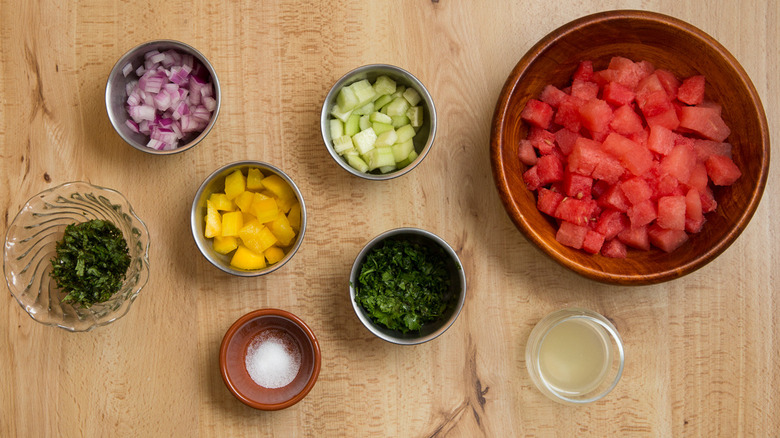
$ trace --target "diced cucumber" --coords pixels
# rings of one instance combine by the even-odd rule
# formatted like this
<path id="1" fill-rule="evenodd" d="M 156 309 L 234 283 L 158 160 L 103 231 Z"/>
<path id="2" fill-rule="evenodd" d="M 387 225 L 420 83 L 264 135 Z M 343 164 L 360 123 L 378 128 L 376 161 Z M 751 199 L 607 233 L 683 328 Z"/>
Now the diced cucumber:
<path id="1" fill-rule="evenodd" d="M 376 148 L 372 150 L 369 156 L 369 170 L 373 170 L 382 167 L 387 166 L 391 166 L 395 167 L 395 161 L 393 153 L 391 148 L 387 147 L 380 148 Z"/>
<path id="2" fill-rule="evenodd" d="M 403 126 L 411 124 L 410 123 L 410 119 L 404 115 L 400 115 L 402 116 L 393 116 L 391 117 L 392 123 L 391 123 L 394 128 L 399 128 Z"/>
<path id="3" fill-rule="evenodd" d="M 394 98 L 387 94 L 381 96 L 375 101 L 374 102 L 374 109 L 378 111 L 392 101 L 393 99 Z"/>
<path id="4" fill-rule="evenodd" d="M 421 97 L 417 91 L 410 87 L 406 89 L 402 95 L 407 101 L 411 106 L 415 106 L 420 102 L 421 98 Z"/>
<path id="5" fill-rule="evenodd" d="M 370 114 L 375 111 L 374 110 L 374 102 L 370 102 L 360 107 L 355 109 L 352 113 L 362 115 Z"/>
<path id="6" fill-rule="evenodd" d="M 417 128 L 421 127 L 423 123 L 423 110 L 421 106 L 415 106 L 410 108 L 406 111 L 406 115 L 409 119 L 412 127 Z"/>
<path id="7" fill-rule="evenodd" d="M 379 168 L 379 171 L 383 174 L 385 174 L 393 171 L 397 169 L 396 165 L 391 165 L 393 166 L 384 166 Z"/>
<path id="8" fill-rule="evenodd" d="M 405 91 L 407 87 L 403 85 L 399 85 L 396 89 L 396 90 L 397 91 L 390 96 L 394 99 L 402 96 Z"/>
<path id="9" fill-rule="evenodd" d="M 394 99 L 391 103 L 386 106 L 387 110 L 387 115 L 391 116 L 398 116 L 405 115 L 410 106 L 408 102 L 403 97 L 399 97 Z"/>
<path id="10" fill-rule="evenodd" d="M 343 135 L 333 140 L 333 147 L 335 152 L 341 155 L 346 151 L 353 148 L 353 143 L 351 137 L 347 135 Z"/>
<path id="11" fill-rule="evenodd" d="M 404 142 L 413 138 L 416 133 L 414 129 L 411 125 L 404 125 L 396 130 L 396 135 L 397 133 L 398 138 L 397 142 L 399 143 Z"/>
<path id="12" fill-rule="evenodd" d="M 383 123 L 374 122 L 373 124 L 372 122 L 372 127 L 377 135 L 381 135 L 383 133 L 394 129 L 392 125 Z M 409 125 L 412 130 L 413 132 L 413 128 Z"/>
<path id="13" fill-rule="evenodd" d="M 344 125 L 342 121 L 338 119 L 330 119 L 329 122 L 330 137 L 332 141 L 333 140 L 344 135 Z"/>
<path id="14" fill-rule="evenodd" d="M 353 147 L 344 152 L 342 155 L 343 157 L 354 156 L 359 156 L 359 152 Z"/>
<path id="15" fill-rule="evenodd" d="M 369 167 L 366 162 L 357 155 L 347 155 L 346 158 L 349 165 L 359 171 L 364 173 L 368 171 Z"/>
<path id="16" fill-rule="evenodd" d="M 414 151 L 414 146 L 413 141 L 410 139 L 401 143 L 397 143 L 392 146 L 394 157 L 396 163 L 400 163 L 409 156 L 412 151 Z"/>
<path id="17" fill-rule="evenodd" d="M 360 115 L 352 114 L 347 120 L 345 124 L 345 129 L 344 133 L 350 137 L 356 135 L 360 130 L 359 123 L 360 119 Z"/>
<path id="18" fill-rule="evenodd" d="M 374 145 L 377 148 L 385 147 L 389 147 L 395 144 L 397 140 L 397 135 L 394 130 L 390 130 L 378 135 L 378 136 L 376 141 Z"/>
<path id="19" fill-rule="evenodd" d="M 357 107 L 360 102 L 353 89 L 351 86 L 341 88 L 337 97 L 337 103 L 339 107 L 342 111 L 350 111 Z"/>
<path id="20" fill-rule="evenodd" d="M 370 116 L 368 115 L 361 115 L 359 121 L 359 126 L 361 131 L 366 129 L 371 126 Z"/>
<path id="21" fill-rule="evenodd" d="M 355 147 L 360 154 L 365 154 L 370 150 L 374 149 L 374 144 L 377 138 L 377 136 L 371 127 L 370 127 L 356 134 L 352 137 L 352 141 Z"/>
<path id="22" fill-rule="evenodd" d="M 383 114 L 380 112 L 375 112 L 371 113 L 370 118 L 371 122 L 375 122 L 388 124 L 392 124 L 392 120 L 390 116 Z"/>
<path id="23" fill-rule="evenodd" d="M 396 90 L 396 82 L 390 78 L 384 75 L 377 77 L 377 78 L 373 86 L 376 93 L 380 95 L 386 95 L 393 94 Z"/>
<path id="24" fill-rule="evenodd" d="M 413 162 L 417 157 L 418 155 L 416 151 L 412 149 L 412 151 L 407 158 L 397 164 L 398 168 L 403 168 L 407 166 Z"/>
<path id="25" fill-rule="evenodd" d="M 367 79 L 365 79 L 352 84 L 347 88 L 351 88 L 358 102 L 355 107 L 363 106 L 370 102 L 373 102 L 374 98 L 378 96 L 373 87 Z M 346 108 L 343 105 L 342 108 Z"/>
<path id="26" fill-rule="evenodd" d="M 334 105 L 330 113 L 333 116 L 337 118 L 343 122 L 347 122 L 346 121 L 352 113 L 352 110 L 347 111 L 343 111 L 338 105 Z"/>

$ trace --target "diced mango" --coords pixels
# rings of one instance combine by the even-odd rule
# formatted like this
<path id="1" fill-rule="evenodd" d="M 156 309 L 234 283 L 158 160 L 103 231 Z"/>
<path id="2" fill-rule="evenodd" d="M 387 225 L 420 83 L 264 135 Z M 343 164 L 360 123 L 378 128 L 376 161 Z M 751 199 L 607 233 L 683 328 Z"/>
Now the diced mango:
<path id="1" fill-rule="evenodd" d="M 278 205 L 280 206 L 281 210 L 286 213 L 293 204 L 296 199 L 295 193 L 285 180 L 277 175 L 270 175 L 262 180 L 262 185 L 276 196 Z"/>
<path id="2" fill-rule="evenodd" d="M 260 170 L 256 168 L 249 168 L 246 183 L 246 190 L 259 190 L 263 188 L 262 181 L 264 177 Z"/>
<path id="3" fill-rule="evenodd" d="M 301 208 L 300 203 L 296 201 L 292 206 L 287 214 L 288 220 L 292 228 L 296 233 L 300 231 L 301 221 Z"/>
<path id="4" fill-rule="evenodd" d="M 217 236 L 221 236 L 221 216 L 217 209 L 211 201 L 207 201 L 207 213 L 205 219 L 205 226 L 204 235 L 208 238 L 216 237 Z"/>
<path id="5" fill-rule="evenodd" d="M 231 260 L 230 264 L 238 269 L 251 270 L 263 269 L 266 265 L 265 256 L 256 253 L 243 245 L 239 245 Z"/>
<path id="6" fill-rule="evenodd" d="M 268 262 L 268 264 L 274 264 L 281 260 L 285 256 L 284 251 L 280 248 L 276 246 L 272 246 L 265 251 L 264 255 Z"/>
<path id="7" fill-rule="evenodd" d="M 267 249 L 277 243 L 277 240 L 273 233 L 265 226 L 260 223 L 256 220 L 252 220 L 239 230 L 239 235 L 244 245 L 259 254 L 261 254 Z"/>
<path id="8" fill-rule="evenodd" d="M 279 208 L 277 202 L 274 198 L 267 197 L 261 194 L 255 193 L 249 212 L 255 216 L 259 222 L 263 223 L 274 219 L 279 214 Z"/>
<path id="9" fill-rule="evenodd" d="M 213 242 L 213 249 L 218 253 L 223 254 L 227 254 L 234 250 L 238 247 L 238 239 L 235 237 L 225 237 L 215 236 Z"/>
<path id="10" fill-rule="evenodd" d="M 245 191 L 246 187 L 246 179 L 241 170 L 237 170 L 232 173 L 226 177 L 225 182 L 225 193 L 228 199 L 232 200 L 238 196 Z"/>
<path id="11" fill-rule="evenodd" d="M 275 219 L 267 224 L 265 225 L 268 227 L 279 242 L 281 246 L 288 246 L 296 236 L 296 232 L 292 228 L 287 216 L 283 214 L 279 214 Z"/>
<path id="12" fill-rule="evenodd" d="M 238 232 L 243 226 L 243 213 L 239 211 L 233 212 L 227 212 L 222 215 L 222 231 L 221 235 L 225 237 L 234 236 L 232 237 L 238 236 Z"/>
<path id="13" fill-rule="evenodd" d="M 217 210 L 226 211 L 235 211 L 236 207 L 235 203 L 231 200 L 223 193 L 212 193 L 209 197 L 209 202 L 210 200 Z"/>
<path id="14" fill-rule="evenodd" d="M 255 216 L 250 213 L 248 213 L 242 212 L 243 222 L 245 224 L 249 223 L 251 221 L 256 220 Z"/>
<path id="15" fill-rule="evenodd" d="M 235 198 L 234 201 L 237 206 L 241 211 L 246 213 L 250 211 L 251 205 L 254 198 L 254 193 L 249 191 L 244 191 Z"/>

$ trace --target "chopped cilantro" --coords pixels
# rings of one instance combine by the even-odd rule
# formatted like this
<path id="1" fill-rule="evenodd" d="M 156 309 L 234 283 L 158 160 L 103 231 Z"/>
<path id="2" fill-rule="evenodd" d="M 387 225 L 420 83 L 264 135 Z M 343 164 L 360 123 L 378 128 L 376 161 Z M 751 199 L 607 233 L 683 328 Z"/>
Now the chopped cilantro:
<path id="1" fill-rule="evenodd" d="M 404 333 L 411 331 L 419 331 L 424 323 L 436 320 L 442 316 L 453 297 L 450 291 L 450 279 L 446 266 L 447 255 L 441 248 L 396 238 L 390 238 L 369 252 L 362 266 L 356 289 L 356 302 L 364 308 L 374 322 Z"/>

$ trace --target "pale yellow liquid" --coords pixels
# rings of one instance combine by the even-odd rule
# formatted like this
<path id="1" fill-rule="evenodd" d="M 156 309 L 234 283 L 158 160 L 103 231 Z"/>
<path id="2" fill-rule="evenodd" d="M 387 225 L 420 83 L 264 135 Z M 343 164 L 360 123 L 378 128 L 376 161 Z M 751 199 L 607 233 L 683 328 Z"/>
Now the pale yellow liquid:
<path id="1" fill-rule="evenodd" d="M 609 339 L 603 328 L 597 324 L 584 319 L 570 319 L 558 324 L 550 330 L 540 345 L 539 360 L 541 377 L 551 386 L 560 392 L 573 395 L 584 394 L 596 388 L 601 382 L 606 374 L 611 356 Z"/>

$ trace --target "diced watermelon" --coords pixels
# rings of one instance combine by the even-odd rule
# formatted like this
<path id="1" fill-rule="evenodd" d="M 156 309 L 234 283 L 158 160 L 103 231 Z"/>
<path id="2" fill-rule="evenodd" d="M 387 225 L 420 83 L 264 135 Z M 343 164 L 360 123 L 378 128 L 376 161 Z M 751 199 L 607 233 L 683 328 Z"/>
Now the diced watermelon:
<path id="1" fill-rule="evenodd" d="M 540 100 L 546 103 L 555 108 L 558 108 L 559 106 L 568 96 L 567 94 L 551 84 L 544 87 L 540 95 Z"/>
<path id="2" fill-rule="evenodd" d="M 518 156 L 521 162 L 522 163 L 528 166 L 532 166 L 536 164 L 538 160 L 535 149 L 530 141 L 526 139 L 521 139 L 519 143 L 518 150 Z"/>
<path id="3" fill-rule="evenodd" d="M 686 185 L 690 188 L 694 188 L 700 192 L 704 190 L 707 186 L 709 181 L 705 164 L 702 162 L 697 162 L 695 167 L 691 170 L 690 177 Z"/>
<path id="4" fill-rule="evenodd" d="M 608 69 L 616 72 L 615 80 L 631 89 L 635 89 L 637 85 L 647 74 L 641 67 L 631 60 L 620 56 L 616 56 L 611 58 Z"/>
<path id="5" fill-rule="evenodd" d="M 616 238 L 614 238 L 604 243 L 601 250 L 601 254 L 606 257 L 623 259 L 627 257 L 627 249 L 625 245 Z"/>
<path id="6" fill-rule="evenodd" d="M 583 102 L 575 97 L 568 96 L 558 105 L 558 110 L 555 114 L 554 119 L 555 123 L 564 127 L 573 132 L 579 132 L 581 128 L 581 120 L 579 112 L 579 108 Z"/>
<path id="7" fill-rule="evenodd" d="M 641 175 L 648 171 L 653 165 L 653 157 L 651 152 L 645 147 L 617 133 L 610 133 L 603 143 L 602 148 L 620 161 L 626 169 L 635 175 Z"/>
<path id="8" fill-rule="evenodd" d="M 606 209 L 600 214 L 594 230 L 604 235 L 607 240 L 614 238 L 622 231 L 630 226 L 630 223 L 627 216 L 623 213 L 617 210 L 611 209 Z"/>
<path id="9" fill-rule="evenodd" d="M 650 250 L 650 244 L 647 226 L 640 226 L 636 227 L 632 226 L 619 233 L 617 237 L 623 243 L 631 247 L 642 250 Z"/>
<path id="10" fill-rule="evenodd" d="M 548 130 L 535 127 L 531 127 L 527 139 L 531 142 L 534 147 L 538 149 L 541 155 L 549 155 L 552 153 L 555 146 L 555 135 Z"/>
<path id="11" fill-rule="evenodd" d="M 679 128 L 680 122 L 675 108 L 671 108 L 663 113 L 658 114 L 654 116 L 645 117 L 646 123 L 650 126 L 662 126 L 668 128 L 666 129 L 675 130 Z"/>
<path id="12" fill-rule="evenodd" d="M 591 194 L 594 199 L 601 197 L 611 187 L 610 183 L 604 180 L 594 180 L 594 182 L 591 190 Z"/>
<path id="13" fill-rule="evenodd" d="M 657 218 L 657 213 L 655 204 L 651 200 L 647 200 L 632 206 L 627 210 L 627 214 L 632 227 L 640 227 L 648 224 Z"/>
<path id="14" fill-rule="evenodd" d="M 582 137 L 578 137 L 575 141 L 571 152 L 567 158 L 568 167 L 572 171 L 584 175 L 590 176 L 600 161 L 606 154 L 602 151 L 598 142 Z"/>
<path id="15" fill-rule="evenodd" d="M 692 147 L 686 144 L 678 144 L 672 148 L 671 152 L 661 160 L 660 170 L 662 174 L 670 175 L 676 178 L 680 183 L 687 184 L 689 180 L 692 171 L 696 165 L 696 155 Z"/>
<path id="16" fill-rule="evenodd" d="M 613 114 L 613 118 L 609 125 L 615 132 L 623 135 L 627 135 L 639 132 L 643 130 L 643 125 L 642 120 L 630 105 L 623 105 L 615 110 Z"/>
<path id="17" fill-rule="evenodd" d="M 714 194 L 708 185 L 704 190 L 699 192 L 701 197 L 702 209 L 703 213 L 709 213 L 716 210 L 717 206 L 717 202 L 714 198 Z"/>
<path id="18" fill-rule="evenodd" d="M 611 208 L 626 213 L 631 205 L 622 190 L 619 184 L 615 184 L 605 193 L 597 201 L 599 205 L 605 208 Z"/>
<path id="19" fill-rule="evenodd" d="M 655 73 L 670 100 L 674 100 L 677 96 L 679 87 L 681 83 L 674 74 L 666 70 L 660 69 L 656 69 Z"/>
<path id="20" fill-rule="evenodd" d="M 711 140 L 722 142 L 730 135 L 730 130 L 721 117 L 716 109 L 704 107 L 690 107 L 686 106 L 681 108 L 680 123 L 680 128 L 688 129 L 701 135 Z"/>
<path id="21" fill-rule="evenodd" d="M 554 217 L 566 221 L 579 225 L 588 225 L 591 221 L 597 217 L 598 212 L 596 203 L 593 199 L 582 200 L 571 198 L 564 198 L 559 204 L 554 213 Z"/>
<path id="22" fill-rule="evenodd" d="M 681 230 L 670 230 L 662 228 L 656 224 L 655 224 L 648 228 L 648 234 L 650 242 L 654 246 L 668 253 L 673 251 L 683 245 L 688 240 L 688 236 L 686 232 Z"/>
<path id="23" fill-rule="evenodd" d="M 601 249 L 605 240 L 605 236 L 598 232 L 592 230 L 588 230 L 586 234 L 582 245 L 582 249 L 591 254 L 597 254 Z"/>
<path id="24" fill-rule="evenodd" d="M 696 189 L 690 189 L 685 196 L 686 205 L 685 220 L 685 230 L 690 233 L 699 233 L 705 221 L 704 219 L 700 194 Z"/>
<path id="25" fill-rule="evenodd" d="M 655 189 L 655 196 L 668 196 L 677 193 L 679 185 L 679 183 L 677 179 L 669 175 L 663 175 L 656 180 Z"/>
<path id="26" fill-rule="evenodd" d="M 541 187 L 538 190 L 537 209 L 550 216 L 554 216 L 555 211 L 560 203 L 564 198 L 563 194 Z"/>
<path id="27" fill-rule="evenodd" d="M 635 98 L 635 94 L 633 90 L 622 84 L 617 82 L 609 82 L 604 87 L 602 93 L 602 98 L 610 104 L 617 106 L 627 105 L 633 102 Z"/>
<path id="28" fill-rule="evenodd" d="M 722 155 L 731 158 L 732 154 L 732 146 L 730 143 L 699 139 L 693 139 L 693 146 L 697 156 L 697 160 L 703 163 L 712 155 Z"/>
<path id="29" fill-rule="evenodd" d="M 598 162 L 591 175 L 595 179 L 606 181 L 613 184 L 617 182 L 626 172 L 626 170 L 620 162 L 614 158 L 603 152 L 603 159 Z"/>
<path id="30" fill-rule="evenodd" d="M 636 87 L 636 100 L 639 107 L 645 117 L 652 117 L 663 113 L 672 108 L 671 101 L 656 74 L 654 73 L 643 79 Z"/>
<path id="31" fill-rule="evenodd" d="M 650 132 L 647 143 L 648 149 L 662 155 L 666 155 L 671 151 L 674 146 L 674 135 L 673 131 L 663 126 L 657 125 L 650 127 Z"/>
<path id="32" fill-rule="evenodd" d="M 626 137 L 635 142 L 646 147 L 647 145 L 647 141 L 649 137 L 649 128 L 644 128 L 628 135 Z"/>
<path id="33" fill-rule="evenodd" d="M 584 103 L 579 109 L 579 113 L 582 126 L 592 132 L 601 132 L 606 131 L 613 116 L 611 108 L 607 102 L 599 99 L 594 99 Z"/>
<path id="34" fill-rule="evenodd" d="M 567 221 L 562 221 L 558 229 L 556 235 L 556 240 L 562 244 L 577 249 L 582 248 L 586 234 L 590 231 L 588 227 L 571 223 Z"/>
<path id="35" fill-rule="evenodd" d="M 546 185 L 553 182 L 560 181 L 563 179 L 563 164 L 559 158 L 555 155 L 545 155 L 540 157 L 536 166 L 540 183 L 542 185 Z"/>
<path id="36" fill-rule="evenodd" d="M 702 75 L 697 75 L 686 78 L 682 83 L 678 91 L 677 99 L 689 105 L 698 105 L 704 100 L 705 88 L 705 77 Z"/>
<path id="37" fill-rule="evenodd" d="M 604 70 L 594 71 L 592 81 L 597 83 L 602 89 L 606 84 L 611 82 L 615 82 L 617 78 L 617 73 L 615 70 L 605 69 Z"/>
<path id="38" fill-rule="evenodd" d="M 672 230 L 685 230 L 686 204 L 686 196 L 666 196 L 658 199 L 658 217 L 656 223 L 662 228 Z"/>
<path id="39" fill-rule="evenodd" d="M 630 203 L 634 205 L 638 204 L 650 199 L 653 192 L 647 181 L 640 177 L 632 177 L 620 184 L 621 189 Z"/>
<path id="40" fill-rule="evenodd" d="M 565 194 L 570 197 L 578 199 L 586 199 L 591 198 L 591 192 L 593 181 L 591 177 L 580 175 L 572 172 L 567 169 L 564 171 L 563 184 L 563 189 Z"/>
<path id="41" fill-rule="evenodd" d="M 520 115 L 522 119 L 533 125 L 546 130 L 549 126 L 553 116 L 553 108 L 548 104 L 536 99 L 529 99 Z"/>
<path id="42" fill-rule="evenodd" d="M 598 84 L 585 80 L 575 78 L 571 86 L 571 96 L 577 97 L 585 101 L 594 99 L 598 96 L 599 88 Z"/>
<path id="43" fill-rule="evenodd" d="M 571 131 L 565 128 L 562 128 L 555 132 L 555 139 L 556 143 L 564 155 L 569 155 L 572 151 L 573 148 L 576 141 L 580 136 L 579 134 Z"/>
<path id="44" fill-rule="evenodd" d="M 700 104 L 696 105 L 700 107 L 701 107 L 714 109 L 717 113 L 718 115 L 722 115 L 722 106 L 719 104 L 715 102 L 704 99 Z"/>
<path id="45" fill-rule="evenodd" d="M 715 186 L 728 186 L 732 184 L 741 176 L 741 172 L 731 158 L 720 155 L 711 155 L 705 163 L 708 176 Z"/>
<path id="46" fill-rule="evenodd" d="M 593 63 L 589 60 L 584 60 L 586 61 L 581 61 L 578 67 L 573 76 L 573 80 L 591 81 L 594 72 L 593 67 Z"/>
<path id="47" fill-rule="evenodd" d="M 538 175 L 538 171 L 537 166 L 533 166 L 527 170 L 523 174 L 523 179 L 525 183 L 527 188 L 532 191 L 536 191 L 542 184 Z"/>

